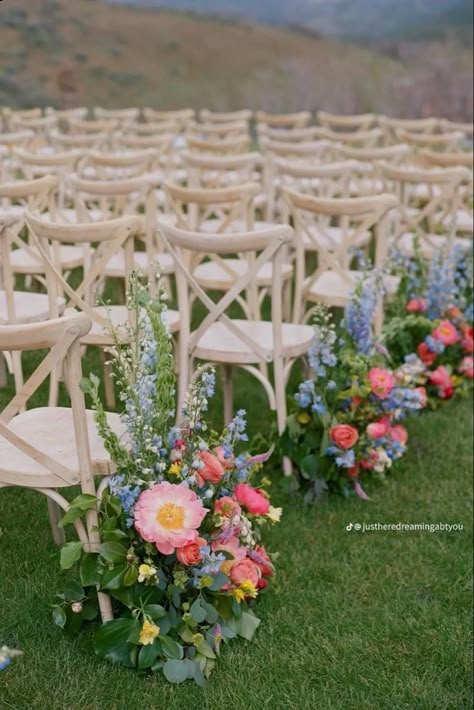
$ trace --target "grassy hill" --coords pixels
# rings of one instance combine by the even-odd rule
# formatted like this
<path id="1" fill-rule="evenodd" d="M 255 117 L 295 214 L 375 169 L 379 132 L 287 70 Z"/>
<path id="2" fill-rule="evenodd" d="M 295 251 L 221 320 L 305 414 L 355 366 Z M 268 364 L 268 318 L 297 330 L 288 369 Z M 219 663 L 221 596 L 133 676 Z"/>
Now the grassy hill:
<path id="1" fill-rule="evenodd" d="M 16 0 L 0 4 L 0 104 L 18 106 L 58 104 L 57 73 L 66 61 L 73 63 L 78 87 L 77 102 L 107 106 L 146 105 L 159 107 L 202 106 L 223 110 L 242 106 L 259 107 L 275 111 L 324 108 L 344 112 L 374 110 L 397 114 L 415 115 L 431 113 L 467 119 L 472 115 L 472 73 L 470 52 L 455 42 L 397 43 L 382 51 L 264 25 L 254 25 L 168 11 L 158 11 L 108 4 L 91 0 Z"/>

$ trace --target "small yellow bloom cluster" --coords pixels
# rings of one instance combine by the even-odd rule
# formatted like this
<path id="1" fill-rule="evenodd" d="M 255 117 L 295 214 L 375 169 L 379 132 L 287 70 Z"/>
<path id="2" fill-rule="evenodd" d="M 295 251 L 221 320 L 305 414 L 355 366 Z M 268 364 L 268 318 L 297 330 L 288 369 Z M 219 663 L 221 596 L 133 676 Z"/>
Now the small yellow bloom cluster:
<path id="1" fill-rule="evenodd" d="M 157 570 L 153 566 L 146 564 L 141 564 L 138 569 L 139 575 L 138 580 L 140 583 L 144 581 L 148 581 L 156 576 Z"/>
<path id="2" fill-rule="evenodd" d="M 177 478 L 181 478 L 181 470 L 182 466 L 181 462 L 178 461 L 171 464 L 168 470 L 168 473 L 173 476 L 176 476 Z"/>
<path id="3" fill-rule="evenodd" d="M 145 620 L 142 627 L 139 638 L 139 643 L 143 645 L 149 645 L 153 644 L 154 640 L 159 636 L 160 630 L 158 626 L 147 620 Z"/>
<path id="4" fill-rule="evenodd" d="M 247 597 L 256 598 L 258 593 L 257 589 L 253 583 L 249 580 L 245 580 L 236 588 L 232 590 L 232 593 L 237 602 L 239 603 Z"/>

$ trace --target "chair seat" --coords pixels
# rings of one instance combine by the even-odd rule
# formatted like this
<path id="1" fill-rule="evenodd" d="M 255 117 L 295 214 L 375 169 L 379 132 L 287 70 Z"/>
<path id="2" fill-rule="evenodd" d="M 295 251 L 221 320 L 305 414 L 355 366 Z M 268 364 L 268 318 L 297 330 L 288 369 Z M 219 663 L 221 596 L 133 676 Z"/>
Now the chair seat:
<path id="1" fill-rule="evenodd" d="M 226 290 L 241 276 L 248 272 L 248 262 L 243 259 L 225 258 L 225 266 L 220 263 L 212 261 L 204 262 L 198 265 L 193 272 L 193 276 L 202 287 L 207 289 Z M 273 279 L 273 263 L 265 263 L 258 271 L 255 282 L 258 287 L 270 287 Z M 293 267 L 289 264 L 283 264 L 281 271 L 283 280 L 291 279 L 293 271 Z"/>
<path id="2" fill-rule="evenodd" d="M 125 278 L 125 256 L 123 251 L 112 256 L 107 263 L 104 270 L 106 276 L 112 278 Z M 154 260 L 159 264 L 161 273 L 168 274 L 173 273 L 174 269 L 174 263 L 171 255 L 164 253 L 155 254 Z M 148 256 L 146 252 L 134 252 L 134 264 L 136 269 L 145 273 L 149 267 L 150 263 Z"/>
<path id="3" fill-rule="evenodd" d="M 49 319 L 50 310 L 48 296 L 45 294 L 40 294 L 23 291 L 14 291 L 15 324 L 19 324 L 32 323 Z M 0 324 L 8 324 L 6 295 L 5 291 L 0 290 Z M 59 312 L 63 311 L 65 306 L 65 302 L 64 298 L 58 298 L 58 306 Z"/>
<path id="4" fill-rule="evenodd" d="M 358 281 L 364 276 L 364 272 L 350 270 L 346 270 L 340 273 L 333 271 L 326 271 L 321 273 L 318 277 L 304 292 L 305 300 L 318 303 L 324 303 L 338 307 L 345 307 L 351 298 L 352 292 Z M 397 292 L 401 277 L 389 275 L 383 275 L 383 281 L 387 297 L 393 296 Z"/>
<path id="5" fill-rule="evenodd" d="M 11 252 L 10 261 L 13 272 L 25 274 L 45 274 L 45 269 L 41 257 L 37 256 L 33 253 L 34 249 L 19 248 Z M 69 271 L 75 268 L 82 266 L 84 261 L 84 252 L 82 247 L 63 245 L 60 249 L 61 266 L 64 271 Z"/>
<path id="6" fill-rule="evenodd" d="M 3 216 L 16 217 L 20 221 L 24 216 L 26 209 L 23 205 L 10 205 L 8 206 L 0 206 L 0 220 Z"/>
<path id="7" fill-rule="evenodd" d="M 433 257 L 434 253 L 444 248 L 448 244 L 448 240 L 447 236 L 434 234 L 428 234 L 426 238 L 420 237 L 418 239 L 419 249 L 422 255 L 425 259 L 429 260 Z M 416 235 L 410 232 L 403 235 L 397 242 L 397 246 L 400 251 L 409 256 L 414 256 L 416 251 Z M 469 251 L 472 247 L 473 241 L 469 238 L 457 237 L 453 240 L 453 244 L 458 247 L 463 251 Z"/>
<path id="8" fill-rule="evenodd" d="M 199 359 L 232 364 L 253 364 L 265 361 L 249 347 L 223 323 L 217 322 L 210 326 L 199 340 L 193 355 Z M 285 358 L 296 358 L 306 353 L 314 335 L 314 331 L 312 327 L 304 325 L 282 324 L 282 332 L 283 354 Z M 268 321 L 233 320 L 237 327 L 256 342 L 268 353 L 270 359 L 273 354 L 274 348 L 272 323 Z"/>
<path id="9" fill-rule="evenodd" d="M 474 220 L 473 213 L 465 209 L 461 209 L 456 211 L 455 217 L 456 231 L 465 234 L 473 234 L 474 230 Z M 435 218 L 436 222 L 446 228 L 450 228 L 452 220 L 451 216 L 438 213 Z"/>
<path id="10" fill-rule="evenodd" d="M 317 251 L 321 250 L 328 251 L 333 251 L 335 246 L 340 247 L 345 239 L 349 239 L 350 231 L 347 236 L 341 227 L 325 227 L 324 230 L 319 229 L 317 225 L 307 227 L 308 233 L 305 231 L 303 235 L 303 244 L 305 251 Z M 367 245 L 370 241 L 371 235 L 369 231 L 365 231 L 358 237 L 353 246 L 360 247 Z"/>
<path id="11" fill-rule="evenodd" d="M 128 322 L 129 312 L 126 306 L 122 305 L 112 305 L 110 306 L 100 306 L 93 309 L 99 316 L 110 322 L 112 329 L 119 331 L 116 335 L 120 341 L 120 328 Z M 81 339 L 82 343 L 88 345 L 105 345 L 114 343 L 114 337 L 107 326 L 102 327 L 100 323 L 93 321 L 91 331 Z M 180 323 L 179 312 L 174 310 L 168 309 L 165 314 L 165 322 L 171 333 L 178 332 Z"/>
<path id="12" fill-rule="evenodd" d="M 39 407 L 19 414 L 9 422 L 9 428 L 29 444 L 73 471 L 78 479 L 72 483 L 79 483 L 79 472 L 72 414 L 72 410 L 68 408 L 52 407 Z M 0 435 L 0 482 L 20 486 L 52 488 L 64 487 L 71 484 L 51 472 L 42 465 L 22 452 Z M 115 469 L 97 431 L 93 411 L 86 410 L 92 465 L 93 475 L 111 475 Z M 114 432 L 121 437 L 126 433 L 118 414 L 106 414 L 109 424 Z"/>

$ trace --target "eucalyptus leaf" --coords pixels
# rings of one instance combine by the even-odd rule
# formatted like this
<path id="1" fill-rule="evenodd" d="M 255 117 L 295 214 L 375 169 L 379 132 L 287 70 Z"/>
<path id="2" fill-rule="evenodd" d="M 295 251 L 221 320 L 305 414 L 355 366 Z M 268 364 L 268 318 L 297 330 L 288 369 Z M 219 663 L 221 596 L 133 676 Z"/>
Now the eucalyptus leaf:
<path id="1" fill-rule="evenodd" d="M 63 608 L 61 607 L 56 607 L 53 611 L 53 622 L 58 626 L 62 628 L 64 628 L 67 619 L 66 614 Z"/>
<path id="2" fill-rule="evenodd" d="M 188 679 L 188 673 L 189 671 L 187 663 L 182 660 L 167 660 L 163 667 L 163 673 L 165 677 L 169 682 L 177 684 L 183 682 Z"/>
<path id="3" fill-rule="evenodd" d="M 160 636 L 160 643 L 162 648 L 163 654 L 169 658 L 174 659 L 181 660 L 184 655 L 183 647 L 179 644 L 173 639 L 168 636 Z"/>

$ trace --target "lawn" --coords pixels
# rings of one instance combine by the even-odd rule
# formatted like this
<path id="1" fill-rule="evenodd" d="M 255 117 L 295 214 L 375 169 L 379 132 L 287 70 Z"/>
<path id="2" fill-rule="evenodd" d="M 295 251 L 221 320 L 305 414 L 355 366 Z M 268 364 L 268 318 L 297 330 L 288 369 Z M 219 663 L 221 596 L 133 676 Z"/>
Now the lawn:
<path id="1" fill-rule="evenodd" d="M 409 422 L 411 448 L 385 486 L 377 485 L 368 488 L 372 501 L 332 498 L 316 507 L 304 507 L 299 496 L 289 498 L 279 492 L 275 470 L 274 501 L 285 508 L 282 522 L 270 532 L 269 548 L 279 551 L 278 572 L 268 593 L 261 596 L 258 613 L 263 621 L 252 644 L 235 640 L 224 648 L 217 668 L 204 690 L 191 683 L 172 687 L 159 676 L 142 676 L 95 659 L 87 636 L 70 639 L 51 623 L 50 606 L 63 581 L 57 548 L 52 544 L 44 500 L 38 493 L 7 489 L 0 492 L 0 642 L 22 649 L 25 655 L 0 674 L 0 709 L 77 710 L 207 710 L 293 709 L 298 710 L 455 710 L 471 707 L 471 670 L 469 632 L 471 624 L 471 452 L 472 430 L 470 407 L 467 401 L 453 401 L 434 413 L 427 413 Z M 235 407 L 247 406 L 251 433 L 269 433 L 270 420 L 261 391 L 239 378 Z M 346 531 L 348 523 L 400 522 L 462 523 L 463 531 L 444 532 Z M 97 367 L 98 359 L 88 357 L 87 366 Z M 7 393 L 0 391 L 0 405 L 8 399 Z"/>

